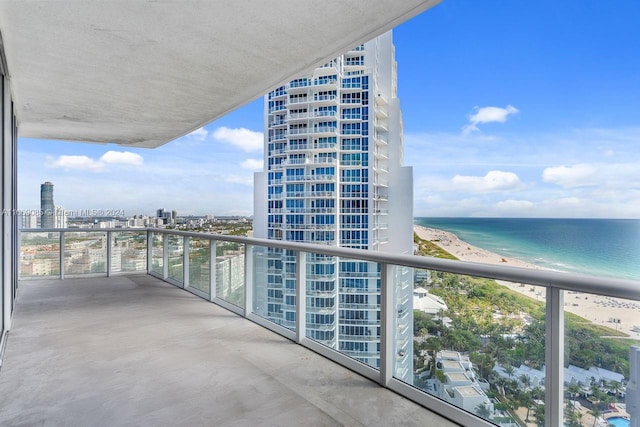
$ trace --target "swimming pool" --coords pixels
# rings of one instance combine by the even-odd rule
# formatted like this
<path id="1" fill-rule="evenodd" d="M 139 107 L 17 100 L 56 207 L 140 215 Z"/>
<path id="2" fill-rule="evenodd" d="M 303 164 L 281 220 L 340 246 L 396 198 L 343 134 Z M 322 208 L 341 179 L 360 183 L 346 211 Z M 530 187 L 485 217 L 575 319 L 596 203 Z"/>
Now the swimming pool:
<path id="1" fill-rule="evenodd" d="M 610 424 L 615 426 L 616 427 L 629 427 L 630 425 L 630 421 L 624 418 L 620 417 L 611 417 L 613 418 L 608 418 L 606 421 Z"/>

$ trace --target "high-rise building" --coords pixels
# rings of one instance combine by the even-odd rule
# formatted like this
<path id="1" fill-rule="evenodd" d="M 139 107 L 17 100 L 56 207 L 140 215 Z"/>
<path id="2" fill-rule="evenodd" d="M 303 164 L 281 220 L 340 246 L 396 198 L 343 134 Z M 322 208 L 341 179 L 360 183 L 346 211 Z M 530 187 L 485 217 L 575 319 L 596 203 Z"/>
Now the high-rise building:
<path id="1" fill-rule="evenodd" d="M 68 216 L 66 210 L 61 206 L 55 206 L 54 215 L 54 228 L 67 228 L 68 220 Z"/>
<path id="2" fill-rule="evenodd" d="M 396 67 L 392 34 L 388 32 L 315 69 L 311 75 L 296 79 L 265 95 L 265 171 L 255 175 L 254 229 L 255 237 L 330 245 L 387 252 L 412 254 L 413 174 L 411 168 L 403 166 L 402 123 L 396 84 Z M 371 366 L 379 367 L 381 274 L 377 263 L 308 254 L 306 270 L 306 335 Z M 264 256 L 265 282 L 254 297 L 256 308 L 267 318 L 289 328 L 295 327 L 295 260 L 285 251 L 270 250 Z M 387 278 L 393 282 L 396 319 L 396 376 L 408 380 L 412 374 L 412 271 L 397 269 Z"/>
<path id="3" fill-rule="evenodd" d="M 39 225 L 38 222 L 40 218 L 37 211 L 33 210 L 35 211 L 30 211 L 22 213 L 21 218 L 22 216 L 21 229 L 29 229 L 38 228 Z"/>
<path id="4" fill-rule="evenodd" d="M 53 184 L 48 181 L 41 185 L 41 228 L 55 228 L 55 208 L 53 198 Z"/>

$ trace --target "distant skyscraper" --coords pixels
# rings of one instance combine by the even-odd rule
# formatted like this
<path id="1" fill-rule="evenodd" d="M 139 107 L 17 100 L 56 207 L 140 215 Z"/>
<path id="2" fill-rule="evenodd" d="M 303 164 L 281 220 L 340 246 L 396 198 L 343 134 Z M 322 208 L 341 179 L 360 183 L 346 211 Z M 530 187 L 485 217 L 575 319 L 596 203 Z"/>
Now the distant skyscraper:
<path id="1" fill-rule="evenodd" d="M 33 211 L 27 212 L 22 214 L 22 221 L 21 228 L 24 229 L 29 229 L 38 228 L 38 222 L 40 218 L 37 212 L 35 210 Z"/>
<path id="2" fill-rule="evenodd" d="M 413 169 L 402 165 L 402 122 L 396 85 L 396 66 L 392 36 L 389 32 L 348 52 L 313 71 L 312 75 L 294 80 L 265 96 L 265 171 L 255 175 L 254 232 L 256 237 L 322 244 L 405 254 L 412 254 L 413 194 Z M 306 269 L 306 330 L 307 336 L 371 366 L 379 367 L 380 337 L 380 271 L 376 263 L 308 254 Z M 289 328 L 295 327 L 295 258 L 286 252 L 271 250 L 264 256 L 265 284 L 254 297 L 254 303 L 264 317 Z M 408 380 L 412 378 L 412 271 L 399 269 L 389 276 L 395 289 L 396 313 L 396 377 Z"/>
<path id="3" fill-rule="evenodd" d="M 68 218 L 67 214 L 63 206 L 55 206 L 54 217 L 54 228 L 67 228 Z"/>
<path id="4" fill-rule="evenodd" d="M 48 181 L 41 185 L 41 228 L 55 228 L 55 208 L 53 198 L 53 184 Z"/>

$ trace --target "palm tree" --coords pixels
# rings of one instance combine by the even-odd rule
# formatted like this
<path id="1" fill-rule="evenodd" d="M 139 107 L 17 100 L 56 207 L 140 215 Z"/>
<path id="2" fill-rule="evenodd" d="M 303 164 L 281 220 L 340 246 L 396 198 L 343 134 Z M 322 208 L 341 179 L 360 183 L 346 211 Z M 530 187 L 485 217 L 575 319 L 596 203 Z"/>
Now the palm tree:
<path id="1" fill-rule="evenodd" d="M 495 380 L 494 384 L 499 393 L 503 396 L 505 395 L 505 387 L 507 383 L 507 380 L 503 377 L 499 377 Z"/>
<path id="2" fill-rule="evenodd" d="M 572 400 L 575 401 L 575 397 L 578 396 L 581 390 L 580 386 L 576 383 L 573 383 L 568 386 L 567 390 Z M 575 404 L 574 402 L 571 404 L 572 412 L 575 408 Z"/>
<path id="3" fill-rule="evenodd" d="M 590 410 L 590 414 L 594 417 L 594 420 L 593 427 L 595 427 L 597 422 L 598 417 L 600 417 L 601 413 L 600 409 L 596 406 L 594 406 L 594 408 Z"/>
<path id="4" fill-rule="evenodd" d="M 610 388 L 614 393 L 617 400 L 619 393 L 619 392 L 622 388 L 622 384 L 619 382 L 615 380 L 613 380 L 609 382 L 609 386 Z"/>
<path id="5" fill-rule="evenodd" d="M 529 418 L 530 410 L 533 405 L 534 401 L 532 395 L 530 391 L 526 391 L 522 393 L 521 393 L 519 397 L 520 402 L 523 406 L 527 408 L 527 414 L 526 412 L 525 422 L 530 422 Z"/>
<path id="6" fill-rule="evenodd" d="M 536 421 L 538 426 L 544 426 L 545 424 L 545 406 L 543 405 L 537 405 L 536 408 L 534 415 L 535 415 Z"/>
<path id="7" fill-rule="evenodd" d="M 475 410 L 476 414 L 482 418 L 486 419 L 490 419 L 489 418 L 491 414 L 491 411 L 489 407 L 486 403 L 485 403 L 478 405 Z"/>
<path id="8" fill-rule="evenodd" d="M 515 369 L 514 367 L 510 365 L 506 365 L 504 368 L 505 371 L 508 375 L 510 380 L 512 377 L 515 371 Z"/>
<path id="9" fill-rule="evenodd" d="M 520 381 L 523 385 L 525 389 L 528 389 L 530 387 L 531 383 L 531 378 L 526 374 L 522 374 L 519 378 Z"/>

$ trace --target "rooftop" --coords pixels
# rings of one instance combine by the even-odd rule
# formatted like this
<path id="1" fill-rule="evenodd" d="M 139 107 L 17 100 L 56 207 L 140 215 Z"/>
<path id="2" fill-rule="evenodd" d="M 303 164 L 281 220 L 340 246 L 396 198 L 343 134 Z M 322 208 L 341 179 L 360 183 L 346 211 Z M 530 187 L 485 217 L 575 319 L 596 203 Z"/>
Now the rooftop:
<path id="1" fill-rule="evenodd" d="M 4 397 L 0 410 L 0 425 L 211 425 L 213 419 L 217 425 L 299 425 L 303 419 L 306 425 L 395 425 L 399 423 L 446 426 L 455 424 L 353 372 L 248 320 L 149 275 L 131 275 L 100 278 L 22 281 L 0 376 L 0 395 Z"/>
<path id="2" fill-rule="evenodd" d="M 456 389 L 462 396 L 467 397 L 479 396 L 483 396 L 483 395 L 476 387 L 472 386 L 458 386 L 460 387 L 456 387 Z"/>

